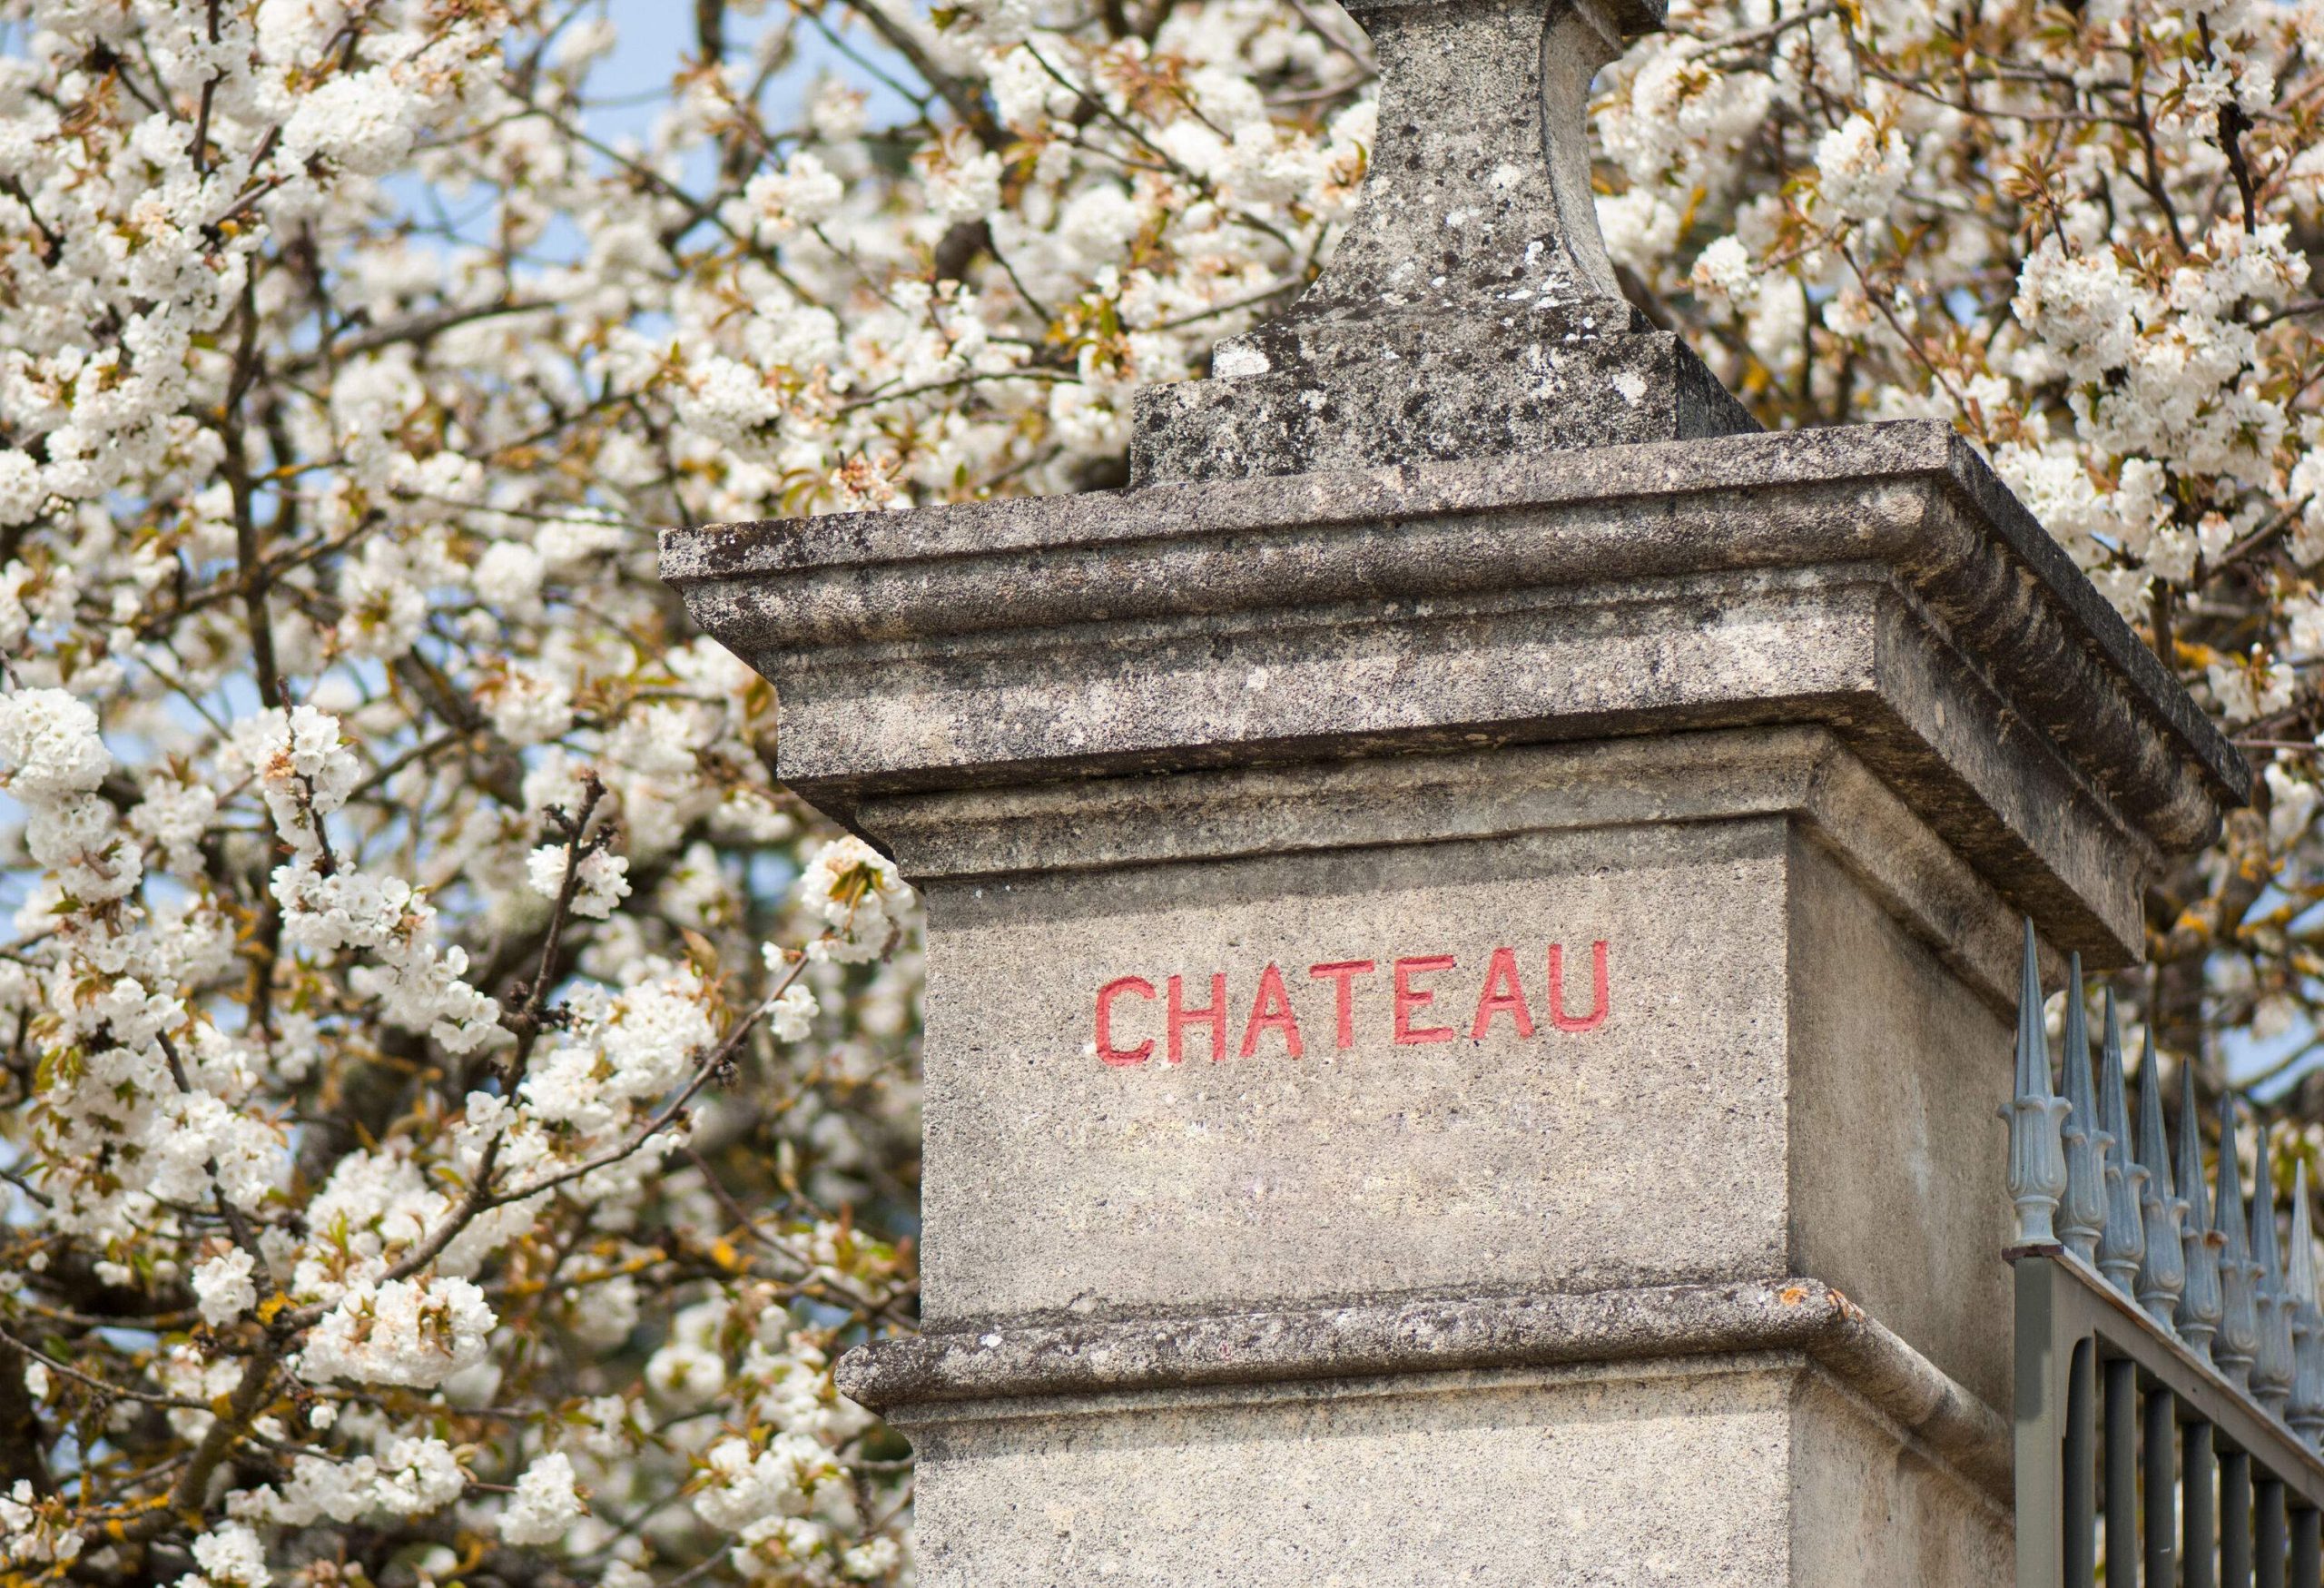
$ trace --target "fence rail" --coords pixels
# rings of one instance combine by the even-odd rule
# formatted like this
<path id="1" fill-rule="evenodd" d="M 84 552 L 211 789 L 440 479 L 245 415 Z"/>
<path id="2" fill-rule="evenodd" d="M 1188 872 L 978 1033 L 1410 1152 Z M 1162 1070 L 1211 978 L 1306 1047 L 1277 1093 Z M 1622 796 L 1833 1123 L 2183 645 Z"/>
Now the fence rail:
<path id="1" fill-rule="evenodd" d="M 2107 1588 L 2319 1588 L 2319 1534 L 2324 1531 L 2324 1465 L 2282 1425 L 2202 1365 L 2098 1275 L 2061 1251 L 2019 1253 L 2015 1265 L 2016 1406 L 2014 1409 L 2018 1588 L 2093 1588 L 2102 1558 Z"/>
<path id="2" fill-rule="evenodd" d="M 2059 1080 L 2053 1085 L 2033 930 L 2027 922 L 2008 1181 L 2015 1216 L 2015 1481 L 2019 1588 L 2324 1588 L 2324 1310 L 2319 1310 L 2304 1162 L 2297 1175 L 2285 1244 L 2262 1139 L 2256 1194 L 2246 1203 L 2235 1143 L 2236 1100 L 2222 1098 L 2215 1196 L 2206 1189 L 2191 1069 L 2183 1076 L 2176 1164 L 2169 1149 L 2151 1037 L 2141 1070 L 2137 1137 L 2132 1137 L 2119 1021 L 2109 992 L 2094 1086 L 2078 958 L 2072 960 Z"/>

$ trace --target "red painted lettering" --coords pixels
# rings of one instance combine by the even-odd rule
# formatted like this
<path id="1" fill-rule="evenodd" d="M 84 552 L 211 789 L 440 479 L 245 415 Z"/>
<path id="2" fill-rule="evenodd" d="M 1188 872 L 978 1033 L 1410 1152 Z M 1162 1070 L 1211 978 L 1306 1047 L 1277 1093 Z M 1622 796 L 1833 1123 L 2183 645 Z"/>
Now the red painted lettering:
<path id="1" fill-rule="evenodd" d="M 1354 1041 L 1352 1010 L 1352 980 L 1354 976 L 1373 973 L 1376 968 L 1373 961 L 1351 961 L 1314 964 L 1308 970 L 1310 979 L 1335 981 L 1336 1046 L 1341 1051 L 1350 1049 Z"/>
<path id="2" fill-rule="evenodd" d="M 1169 975 L 1162 1001 L 1153 981 L 1128 974 L 1103 984 L 1096 996 L 1094 1050 L 1106 1065 L 1132 1068 L 1160 1055 L 1172 1066 L 1185 1062 L 1187 1028 L 1206 1028 L 1214 1063 L 1228 1058 L 1227 972 L 1209 973 L 1208 1003 L 1189 1008 L 1185 976 Z M 1580 1033 L 1600 1029 L 1610 1015 L 1610 943 L 1600 939 L 1591 943 L 1591 994 L 1586 1015 L 1567 1012 L 1564 944 L 1547 944 L 1546 1022 L 1538 1016 L 1521 975 L 1516 948 L 1492 947 L 1465 1033 L 1470 1041 L 1484 1041 L 1504 1015 L 1518 1040 L 1532 1039 L 1546 1025 L 1561 1032 Z M 1393 1042 L 1403 1047 L 1453 1041 L 1462 1031 L 1458 1026 L 1415 1023 L 1436 1005 L 1440 989 L 1424 984 L 1424 979 L 1459 968 L 1453 953 L 1402 956 L 1393 961 Z M 1257 1057 L 1265 1033 L 1278 1033 L 1287 1058 L 1304 1058 L 1305 1036 L 1280 965 L 1269 962 L 1262 968 L 1236 1050 L 1242 1059 Z M 1354 1047 L 1354 987 L 1356 978 L 1374 974 L 1381 967 L 1371 959 L 1318 962 L 1306 968 L 1308 980 L 1333 983 L 1335 1046 L 1343 1053 Z M 1166 1032 L 1127 1047 L 1118 1042 L 1118 1001 L 1125 997 L 1165 1002 Z"/>
<path id="3" fill-rule="evenodd" d="M 1399 1045 L 1418 1045 L 1452 1041 L 1455 1032 L 1448 1027 L 1412 1027 L 1409 1022 L 1411 1013 L 1433 1002 L 1433 991 L 1412 988 L 1409 978 L 1413 973 L 1429 973 L 1455 968 L 1456 962 L 1452 955 L 1432 955 L 1401 958 L 1395 962 L 1393 972 L 1393 1041 Z"/>
<path id="4" fill-rule="evenodd" d="M 1208 1024 L 1211 1034 L 1211 1057 L 1214 1061 L 1223 1060 L 1226 1055 L 1225 1037 L 1226 975 L 1222 972 L 1211 976 L 1211 1001 L 1208 1006 L 1190 1010 L 1184 1007 L 1181 977 L 1174 973 L 1167 979 L 1167 1061 L 1175 1065 L 1183 1062 L 1182 1034 L 1187 1025 Z"/>
<path id="5" fill-rule="evenodd" d="M 1492 1017 L 1505 1011 L 1512 1016 L 1519 1038 L 1530 1038 L 1535 1028 L 1518 973 L 1514 950 L 1505 946 L 1493 950 L 1470 1033 L 1472 1041 L 1484 1039 Z"/>
<path id="6" fill-rule="evenodd" d="M 1098 992 L 1096 1004 L 1095 1043 L 1098 1058 L 1108 1066 L 1124 1067 L 1145 1063 L 1153 1050 L 1154 1041 L 1149 1038 L 1130 1050 L 1115 1048 L 1112 1039 L 1112 1004 L 1117 998 L 1127 991 L 1150 1001 L 1156 996 L 1152 984 L 1140 977 L 1124 976 L 1106 984 Z"/>
<path id="7" fill-rule="evenodd" d="M 1303 1047 L 1300 1031 L 1278 968 L 1272 962 L 1265 966 L 1239 1049 L 1239 1058 L 1253 1058 L 1259 1034 L 1264 1030 L 1278 1030 L 1284 1033 L 1288 1058 L 1302 1058 Z"/>
<path id="8" fill-rule="evenodd" d="M 1602 939 L 1592 944 L 1592 1009 L 1588 1017 L 1571 1018 L 1564 1012 L 1561 945 L 1552 942 L 1548 950 L 1549 1008 L 1552 1021 L 1559 1031 L 1574 1032 L 1590 1031 L 1606 1021 L 1610 1009 L 1608 956 L 1610 945 Z"/>

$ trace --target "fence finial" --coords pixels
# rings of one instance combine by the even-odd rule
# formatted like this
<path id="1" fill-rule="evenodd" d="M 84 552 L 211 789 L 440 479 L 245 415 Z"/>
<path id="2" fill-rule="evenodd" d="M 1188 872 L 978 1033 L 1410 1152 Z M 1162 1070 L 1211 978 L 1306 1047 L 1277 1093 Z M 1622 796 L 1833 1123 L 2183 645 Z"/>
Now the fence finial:
<path id="1" fill-rule="evenodd" d="M 2189 1204 L 2175 1193 L 2160 1096 L 2162 1085 L 2152 1028 L 2145 1032 L 2140 1082 L 2138 1159 L 2148 1174 L 2140 1198 L 2145 1246 L 2136 1281 L 2137 1300 L 2166 1332 L 2172 1328 L 2175 1307 L 2185 1284 L 2186 1271 L 2181 1232 Z"/>
<path id="2" fill-rule="evenodd" d="M 2324 1444 L 2324 1308 L 2319 1307 L 2307 1166 L 2304 1157 L 2296 1164 L 2288 1283 L 2294 1345 L 2294 1378 L 2286 1415 L 2293 1430 L 2313 1449 Z"/>
<path id="3" fill-rule="evenodd" d="M 2248 1388 L 2248 1376 L 2258 1348 L 2257 1267 L 2250 1256 L 2247 1211 L 2243 1201 L 2236 1133 L 2235 1099 L 2231 1093 L 2221 1093 L 2219 1153 L 2218 1187 L 2212 1215 L 2214 1228 L 2224 1238 L 2220 1258 L 2222 1312 L 2212 1351 L 2214 1364 L 2236 1386 Z"/>
<path id="4" fill-rule="evenodd" d="M 2273 1186 L 2266 1129 L 2260 1134 L 2258 1169 L 2251 1199 L 2251 1239 L 2257 1273 L 2258 1345 L 2249 1379 L 2253 1396 L 2269 1412 L 2282 1417 L 2295 1374 L 2290 1309 L 2280 1256 Z"/>
<path id="5" fill-rule="evenodd" d="M 2221 1319 L 2223 1302 L 2220 1256 L 2222 1239 L 2215 1228 L 2203 1174 L 2199 1110 L 2194 1083 L 2194 1064 L 2181 1064 L 2182 1091 L 2180 1122 L 2178 1184 L 2186 1193 L 2190 1208 L 2181 1232 L 2185 1285 L 2174 1317 L 2181 1338 L 2202 1358 L 2212 1361 L 2212 1342 Z"/>
<path id="6" fill-rule="evenodd" d="M 2014 1246 L 2052 1246 L 2058 1240 L 2053 1219 L 2068 1179 L 2058 1134 L 2068 1105 L 2054 1093 L 2052 1086 L 2034 925 L 2029 916 L 2024 922 L 2024 942 L 2014 1097 L 2010 1119 L 2010 1152 L 2008 1189 L 2015 1212 Z"/>
<path id="7" fill-rule="evenodd" d="M 2098 1265 L 2106 1277 L 2124 1295 L 2132 1297 L 2146 1245 L 2141 1202 L 2148 1171 L 2134 1160 L 2127 1102 L 2120 1023 L 2114 993 L 2110 987 L 2104 991 L 2099 1116 L 2107 1142 L 2103 1169 L 2108 1210 L 2098 1249 Z"/>
<path id="8" fill-rule="evenodd" d="M 2095 1265 L 2097 1243 L 2109 1214 L 2104 1170 L 2108 1137 L 2099 1118 L 2092 1077 L 2083 987 L 2079 953 L 2070 954 L 2063 1021 L 2063 1091 L 2069 1109 L 2062 1133 L 2067 1169 L 2067 1187 L 2061 1208 L 2060 1228 L 2066 1247 L 2085 1263 Z"/>

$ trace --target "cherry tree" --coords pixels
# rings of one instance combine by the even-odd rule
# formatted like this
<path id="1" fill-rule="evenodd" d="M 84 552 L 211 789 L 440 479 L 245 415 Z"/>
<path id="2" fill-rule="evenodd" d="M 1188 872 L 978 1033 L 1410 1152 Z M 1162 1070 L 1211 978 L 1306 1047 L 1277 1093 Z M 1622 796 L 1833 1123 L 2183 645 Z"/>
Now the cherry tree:
<path id="1" fill-rule="evenodd" d="M 1914 415 L 1945 417 L 1974 441 L 2103 593 L 2217 717 L 2261 773 L 2256 808 L 2230 817 L 2224 841 L 2150 895 L 2149 962 L 2134 991 L 2166 1049 L 2220 1074 L 2216 1033 L 2239 1028 L 2272 1049 L 2279 1070 L 2315 1056 L 2319 959 L 2317 666 L 2324 662 L 2324 427 L 2313 255 L 2322 246 L 2324 6 L 2302 4 L 1898 5 L 1849 3 L 1692 10 L 1601 79 L 1607 239 L 1640 308 L 1687 331 L 1768 424 L 1817 424 Z"/>
<path id="2" fill-rule="evenodd" d="M 605 130 L 615 30 L 596 0 L 0 0 L 0 777 L 11 833 L 0 1001 L 0 1581 L 183 1584 L 909 1581 L 909 1448 L 832 1389 L 830 1362 L 853 1340 L 912 1327 L 918 971 L 913 900 L 886 859 L 823 826 L 773 784 L 771 692 L 685 620 L 654 573 L 657 527 L 1118 486 L 1136 388 L 1203 373 L 1210 343 L 1264 317 L 1310 281 L 1358 196 L 1375 113 L 1367 41 L 1324 0 L 988 0 L 931 11 L 901 0 L 695 1 L 679 67 L 640 138 Z M 2324 443 L 2309 252 L 2321 245 L 2318 3 L 2204 5 L 1695 2 L 1600 77 L 1601 217 L 1633 301 L 1689 336 L 1770 426 L 1941 414 L 1975 440 L 2130 620 L 2264 767 L 2262 805 L 2157 891 L 2141 1009 L 2173 1052 L 2216 1068 L 2205 1028 L 2313 1029 Z"/>

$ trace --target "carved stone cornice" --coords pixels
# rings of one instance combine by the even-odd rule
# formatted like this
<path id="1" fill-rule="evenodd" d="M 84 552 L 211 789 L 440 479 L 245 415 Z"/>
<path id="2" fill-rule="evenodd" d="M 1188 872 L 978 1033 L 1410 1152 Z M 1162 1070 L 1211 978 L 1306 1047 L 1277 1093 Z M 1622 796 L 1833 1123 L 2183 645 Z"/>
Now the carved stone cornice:
<path id="1" fill-rule="evenodd" d="M 1128 774 L 1785 723 L 1827 725 L 1999 891 L 2099 965 L 2136 954 L 2138 881 L 2160 852 L 2199 846 L 2249 789 L 2248 765 L 1973 451 L 1941 423 L 1912 422 L 1329 473 L 1160 486 L 1116 493 L 667 533 L 663 567 L 700 624 L 775 682 L 784 706 L 777 774 L 842 820 L 873 795 Z"/>

